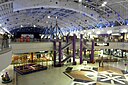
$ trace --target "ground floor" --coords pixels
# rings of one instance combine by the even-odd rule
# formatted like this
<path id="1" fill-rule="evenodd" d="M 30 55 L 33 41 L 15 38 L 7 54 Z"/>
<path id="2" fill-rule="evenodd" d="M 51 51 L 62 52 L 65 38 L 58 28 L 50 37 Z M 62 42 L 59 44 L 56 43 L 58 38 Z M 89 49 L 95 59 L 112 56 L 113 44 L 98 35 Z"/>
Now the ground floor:
<path id="1" fill-rule="evenodd" d="M 90 64 L 84 65 L 68 65 L 60 67 L 48 67 L 48 69 L 46 70 L 41 71 L 25 75 L 21 75 L 15 72 L 14 73 L 13 66 L 11 65 L 5 69 L 1 72 L 1 75 L 6 72 L 8 72 L 10 77 L 12 80 L 12 82 L 7 85 L 128 85 L 128 69 L 127 62 L 123 60 L 122 60 L 118 62 L 105 62 L 103 67 L 99 67 L 99 63 Z M 72 67 L 72 70 L 70 72 L 66 72 L 66 70 L 68 67 Z M 0 85 L 4 85 L 1 82 L 0 83 Z"/>

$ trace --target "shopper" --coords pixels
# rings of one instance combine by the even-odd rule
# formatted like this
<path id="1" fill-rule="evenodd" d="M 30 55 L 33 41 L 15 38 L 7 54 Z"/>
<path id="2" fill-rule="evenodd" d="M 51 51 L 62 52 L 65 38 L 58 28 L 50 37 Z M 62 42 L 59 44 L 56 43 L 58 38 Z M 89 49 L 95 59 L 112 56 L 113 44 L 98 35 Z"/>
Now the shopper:
<path id="1" fill-rule="evenodd" d="M 0 34 L 0 41 L 1 49 L 3 49 L 3 36 L 4 35 Z"/>
<path id="2" fill-rule="evenodd" d="M 1 49 L 5 48 L 5 32 L 2 36 L 2 45 Z"/>
<path id="3" fill-rule="evenodd" d="M 3 34 L 2 45 L 2 49 L 8 47 L 9 47 L 8 40 L 8 33 L 7 32 Z"/>
<path id="4" fill-rule="evenodd" d="M 5 36 L 5 48 L 8 47 L 9 47 L 9 41 L 8 43 L 9 36 L 8 38 L 8 33 L 6 31 Z"/>
<path id="5" fill-rule="evenodd" d="M 100 68 L 102 63 L 102 68 L 104 66 L 103 62 L 104 62 L 103 60 L 103 56 L 102 56 L 99 61 L 99 66 Z"/>

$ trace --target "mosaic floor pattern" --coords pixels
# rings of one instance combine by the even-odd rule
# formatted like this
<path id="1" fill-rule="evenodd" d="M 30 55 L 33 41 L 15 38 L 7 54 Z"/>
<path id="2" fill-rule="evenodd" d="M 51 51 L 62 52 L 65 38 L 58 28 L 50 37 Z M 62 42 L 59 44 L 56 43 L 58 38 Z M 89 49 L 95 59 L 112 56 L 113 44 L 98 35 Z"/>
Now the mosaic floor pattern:
<path id="1" fill-rule="evenodd" d="M 70 85 L 128 85 L 128 71 L 126 71 L 110 66 L 106 66 L 102 67 L 98 67 L 100 68 L 92 67 L 85 67 L 77 70 L 73 70 L 70 72 L 63 72 L 67 75 L 70 76 L 73 80 L 72 84 Z"/>

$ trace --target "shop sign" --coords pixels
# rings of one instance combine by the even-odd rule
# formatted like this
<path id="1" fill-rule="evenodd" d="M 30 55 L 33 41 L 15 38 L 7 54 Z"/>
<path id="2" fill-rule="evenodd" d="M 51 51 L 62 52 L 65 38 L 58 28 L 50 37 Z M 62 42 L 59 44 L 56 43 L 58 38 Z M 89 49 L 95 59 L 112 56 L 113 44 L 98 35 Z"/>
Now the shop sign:
<path id="1" fill-rule="evenodd" d="M 109 43 L 95 43 L 95 46 L 109 46 Z"/>

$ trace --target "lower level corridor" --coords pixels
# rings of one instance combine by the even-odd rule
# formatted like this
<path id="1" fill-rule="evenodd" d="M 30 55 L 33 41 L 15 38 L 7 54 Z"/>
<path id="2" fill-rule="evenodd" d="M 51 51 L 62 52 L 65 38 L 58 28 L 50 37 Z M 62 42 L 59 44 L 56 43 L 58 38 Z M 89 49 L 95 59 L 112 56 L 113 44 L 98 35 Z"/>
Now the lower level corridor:
<path id="1" fill-rule="evenodd" d="M 31 74 L 23 75 L 17 74 L 17 79 L 15 79 L 15 71 L 14 73 L 11 65 L 6 69 L 3 71 L 8 72 L 13 80 L 13 82 L 8 84 L 9 85 L 128 85 L 128 73 L 127 68 L 126 61 L 124 62 L 122 61 L 120 62 L 104 63 L 104 67 L 99 67 L 99 64 L 97 63 L 93 64 L 81 65 L 72 66 L 72 65 L 60 67 L 50 67 L 46 70 L 37 72 Z M 64 70 L 68 67 L 73 67 L 73 68 L 71 72 L 67 72 Z M 2 82 L 0 85 L 3 85 Z"/>

